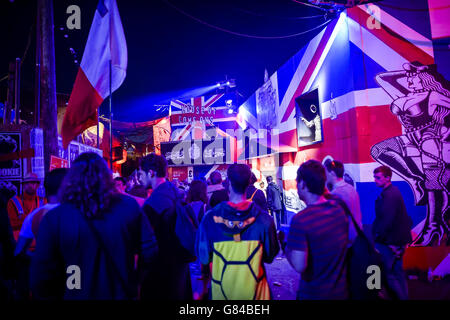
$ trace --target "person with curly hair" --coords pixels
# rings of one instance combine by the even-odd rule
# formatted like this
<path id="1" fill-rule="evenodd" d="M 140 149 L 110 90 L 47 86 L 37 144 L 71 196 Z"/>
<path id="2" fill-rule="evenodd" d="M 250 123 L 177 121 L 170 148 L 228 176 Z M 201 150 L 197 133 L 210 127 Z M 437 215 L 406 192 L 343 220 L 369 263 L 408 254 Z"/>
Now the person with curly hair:
<path id="1" fill-rule="evenodd" d="M 31 271 L 31 288 L 34 299 L 64 299 L 71 300 L 108 299 L 136 299 L 138 295 L 139 276 L 144 277 L 144 271 L 150 267 L 157 252 L 157 246 L 155 236 L 147 218 L 143 213 L 135 200 L 116 191 L 111 173 L 104 159 L 94 153 L 87 152 L 80 155 L 73 163 L 64 179 L 59 195 L 60 205 L 47 213 L 40 224 L 35 253 L 32 260 Z M 134 259 L 138 254 L 138 268 Z M 78 269 L 78 277 L 71 277 L 76 274 Z"/>

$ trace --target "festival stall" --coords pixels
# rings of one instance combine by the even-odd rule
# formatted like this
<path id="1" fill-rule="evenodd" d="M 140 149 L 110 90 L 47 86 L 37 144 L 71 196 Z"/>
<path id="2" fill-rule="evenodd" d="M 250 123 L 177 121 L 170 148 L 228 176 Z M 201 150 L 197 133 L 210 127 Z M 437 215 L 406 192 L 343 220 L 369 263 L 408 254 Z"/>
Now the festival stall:
<path id="1" fill-rule="evenodd" d="M 219 93 L 209 96 L 194 97 L 186 100 L 171 100 L 170 118 L 171 134 L 170 142 L 161 143 L 161 153 L 168 159 L 169 169 L 169 179 L 175 179 L 190 182 L 194 179 L 208 178 L 211 172 L 216 170 L 220 171 L 225 179 L 228 164 L 235 162 L 235 150 L 236 140 L 233 134 L 228 133 L 233 132 L 237 126 L 236 119 L 236 114 L 231 107 L 235 93 Z"/>
<path id="2" fill-rule="evenodd" d="M 393 1 L 361 5 L 346 10 L 333 20 L 314 38 L 270 77 L 239 109 L 238 122 L 241 128 L 249 133 L 246 139 L 256 146 L 256 153 L 249 157 L 245 141 L 238 141 L 237 159 L 247 159 L 255 171 L 263 172 L 263 158 L 273 157 L 277 183 L 283 187 L 286 207 L 290 210 L 289 218 L 305 206 L 297 197 L 295 177 L 299 165 L 310 159 L 324 161 L 328 158 L 342 161 L 346 167 L 345 180 L 356 187 L 361 199 L 363 223 L 368 232 L 375 217 L 374 201 L 380 192 L 373 181 L 373 170 L 380 165 L 389 165 L 394 173 L 393 182 L 401 191 L 413 224 L 414 242 L 405 255 L 406 268 L 433 269 L 450 253 L 448 245 L 450 212 L 449 208 L 450 152 L 448 140 L 449 127 L 450 89 L 448 84 L 450 53 L 448 46 L 450 31 L 446 26 L 450 17 L 450 9 L 437 0 L 410 2 L 403 8 Z M 421 247 L 439 247 L 438 253 L 425 250 Z M 261 138 L 261 131 L 266 132 L 267 137 Z"/>

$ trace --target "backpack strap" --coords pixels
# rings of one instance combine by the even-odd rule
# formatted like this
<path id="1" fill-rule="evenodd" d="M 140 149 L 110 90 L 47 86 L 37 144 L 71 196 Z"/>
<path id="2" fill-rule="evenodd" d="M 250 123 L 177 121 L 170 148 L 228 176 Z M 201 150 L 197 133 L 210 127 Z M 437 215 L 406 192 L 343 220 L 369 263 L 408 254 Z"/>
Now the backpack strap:
<path id="1" fill-rule="evenodd" d="M 24 210 L 22 204 L 20 200 L 17 196 L 15 196 L 11 198 L 17 210 L 19 219 L 24 213 Z"/>
<path id="2" fill-rule="evenodd" d="M 253 199 L 253 198 L 258 190 L 257 188 L 253 193 L 252 196 L 247 200 L 252 201 Z"/>

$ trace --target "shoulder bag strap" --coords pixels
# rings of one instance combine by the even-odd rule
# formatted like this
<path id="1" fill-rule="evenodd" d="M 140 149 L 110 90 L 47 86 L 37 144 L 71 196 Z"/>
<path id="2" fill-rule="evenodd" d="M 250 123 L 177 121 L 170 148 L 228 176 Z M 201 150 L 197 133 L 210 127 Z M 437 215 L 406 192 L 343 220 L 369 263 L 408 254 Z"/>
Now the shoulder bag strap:
<path id="1" fill-rule="evenodd" d="M 257 188 L 253 193 L 251 197 L 249 197 L 251 198 L 247 200 L 251 201 L 253 200 L 253 198 L 258 190 Z"/>
<path id="2" fill-rule="evenodd" d="M 125 291 L 125 292 L 129 299 L 134 297 L 134 295 L 126 282 L 123 278 L 113 258 L 110 254 L 101 236 L 98 231 L 93 224 L 91 220 L 82 214 L 82 215 L 84 219 L 87 223 L 91 231 L 94 235 L 100 248 L 102 249 L 109 264 L 117 275 L 119 279 L 121 285 Z"/>
<path id="3" fill-rule="evenodd" d="M 341 199 L 338 203 L 344 210 L 346 214 L 351 220 L 358 234 L 358 235 L 362 236 L 366 238 L 366 236 L 357 223 L 352 214 L 346 203 L 342 200 Z"/>

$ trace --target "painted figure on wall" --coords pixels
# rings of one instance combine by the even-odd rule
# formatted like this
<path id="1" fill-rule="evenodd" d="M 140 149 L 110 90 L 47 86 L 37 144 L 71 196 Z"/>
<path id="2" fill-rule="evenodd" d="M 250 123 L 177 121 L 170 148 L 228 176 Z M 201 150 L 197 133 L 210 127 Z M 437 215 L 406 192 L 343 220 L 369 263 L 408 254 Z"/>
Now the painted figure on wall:
<path id="1" fill-rule="evenodd" d="M 315 115 L 313 119 L 309 121 L 305 118 L 301 116 L 301 119 L 305 124 L 308 128 L 310 128 L 314 127 L 314 142 L 317 141 L 322 141 L 322 137 L 321 120 L 320 116 L 317 112 L 317 107 L 313 104 L 311 104 L 310 108 L 311 114 Z"/>
<path id="2" fill-rule="evenodd" d="M 387 139 L 378 143 L 371 148 L 371 155 L 376 161 L 387 166 L 409 183 L 413 191 L 416 205 L 427 205 L 427 215 L 421 232 L 413 241 L 412 246 L 426 246 L 439 245 L 443 240 L 445 235 L 449 238 L 450 231 L 449 224 L 450 213 L 449 206 L 450 182 L 450 87 L 449 82 L 438 73 L 435 65 L 425 66 L 415 62 L 403 64 L 403 70 L 382 73 L 376 76 L 376 81 L 388 94 L 393 100 L 390 111 L 397 116 L 403 128 L 403 135 Z"/>

